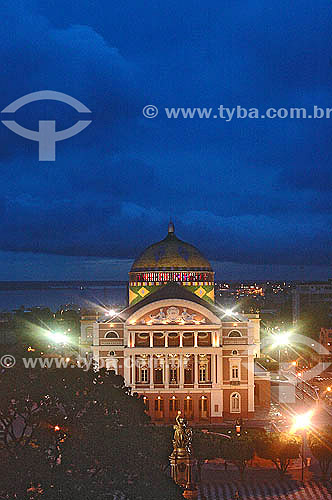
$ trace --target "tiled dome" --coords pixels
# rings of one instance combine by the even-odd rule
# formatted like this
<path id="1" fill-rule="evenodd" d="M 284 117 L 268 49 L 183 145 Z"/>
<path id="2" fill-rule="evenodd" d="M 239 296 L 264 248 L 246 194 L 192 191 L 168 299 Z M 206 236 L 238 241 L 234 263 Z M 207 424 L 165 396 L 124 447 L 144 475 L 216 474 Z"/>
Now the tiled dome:
<path id="1" fill-rule="evenodd" d="M 175 235 L 173 223 L 169 223 L 168 234 L 163 240 L 148 247 L 135 261 L 130 272 L 153 271 L 165 271 L 180 270 L 184 271 L 188 270 L 197 271 L 212 271 L 211 265 L 205 257 L 192 245 L 182 241 Z"/>

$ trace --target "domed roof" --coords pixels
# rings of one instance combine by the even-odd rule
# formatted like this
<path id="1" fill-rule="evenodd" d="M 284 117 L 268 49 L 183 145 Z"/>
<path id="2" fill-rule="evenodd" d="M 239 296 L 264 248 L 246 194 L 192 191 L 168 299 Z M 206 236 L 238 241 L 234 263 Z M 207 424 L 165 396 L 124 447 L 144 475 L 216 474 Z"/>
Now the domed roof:
<path id="1" fill-rule="evenodd" d="M 152 271 L 172 271 L 176 270 L 207 271 L 212 271 L 211 265 L 205 257 L 192 245 L 182 241 L 174 234 L 174 224 L 170 222 L 168 230 L 168 235 L 164 239 L 157 243 L 151 245 L 136 259 L 131 268 L 131 272 Z"/>

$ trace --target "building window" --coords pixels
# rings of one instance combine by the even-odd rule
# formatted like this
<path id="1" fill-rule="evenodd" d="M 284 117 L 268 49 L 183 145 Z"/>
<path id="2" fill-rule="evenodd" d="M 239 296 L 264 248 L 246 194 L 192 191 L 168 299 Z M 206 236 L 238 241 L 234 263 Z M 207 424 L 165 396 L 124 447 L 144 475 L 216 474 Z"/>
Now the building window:
<path id="1" fill-rule="evenodd" d="M 163 399 L 160 397 L 158 397 L 155 401 L 155 412 L 163 412 Z"/>
<path id="2" fill-rule="evenodd" d="M 238 354 L 239 354 L 237 350 L 233 350 L 232 353 L 233 356 L 238 356 Z"/>
<path id="3" fill-rule="evenodd" d="M 146 367 L 141 367 L 141 382 L 143 383 L 147 383 L 148 381 L 148 368 Z"/>
<path id="4" fill-rule="evenodd" d="M 117 332 L 113 331 L 110 331 L 105 334 L 105 338 L 110 338 L 112 339 L 119 338 L 119 336 Z"/>
<path id="5" fill-rule="evenodd" d="M 232 379 L 234 380 L 238 380 L 239 378 L 239 370 L 238 366 L 233 366 L 232 369 Z"/>
<path id="6" fill-rule="evenodd" d="M 206 382 L 207 378 L 207 366 L 205 365 L 201 365 L 199 368 L 199 382 Z"/>
<path id="7" fill-rule="evenodd" d="M 147 397 L 145 396 L 144 395 L 143 400 L 145 406 L 145 410 L 148 411 L 149 411 L 149 401 Z"/>
<path id="8" fill-rule="evenodd" d="M 154 376 L 155 380 L 154 380 L 156 384 L 162 384 L 163 382 L 163 371 L 161 367 L 158 367 L 154 372 Z"/>
<path id="9" fill-rule="evenodd" d="M 87 327 L 86 332 L 86 339 L 88 340 L 92 340 L 93 338 L 93 327 Z"/>
<path id="10" fill-rule="evenodd" d="M 176 384 L 177 382 L 177 368 L 175 367 L 171 367 L 170 370 L 170 383 L 172 384 Z"/>
<path id="11" fill-rule="evenodd" d="M 193 401 L 192 401 L 191 397 L 188 396 L 184 401 L 184 411 L 186 415 L 191 414 L 192 414 L 193 405 Z"/>
<path id="12" fill-rule="evenodd" d="M 240 397 L 239 393 L 233 393 L 230 398 L 230 409 L 232 413 L 240 413 L 241 410 L 240 405 Z"/>
<path id="13" fill-rule="evenodd" d="M 179 400 L 174 397 L 172 397 L 169 401 L 169 411 L 175 413 L 173 412 L 179 411 Z"/>
<path id="14" fill-rule="evenodd" d="M 228 337 L 237 338 L 242 337 L 241 333 L 238 331 L 234 330 L 229 333 Z"/>
<path id="15" fill-rule="evenodd" d="M 202 396 L 199 401 L 199 404 L 200 418 L 207 418 L 208 416 L 208 401 L 206 397 L 204 396 Z"/>

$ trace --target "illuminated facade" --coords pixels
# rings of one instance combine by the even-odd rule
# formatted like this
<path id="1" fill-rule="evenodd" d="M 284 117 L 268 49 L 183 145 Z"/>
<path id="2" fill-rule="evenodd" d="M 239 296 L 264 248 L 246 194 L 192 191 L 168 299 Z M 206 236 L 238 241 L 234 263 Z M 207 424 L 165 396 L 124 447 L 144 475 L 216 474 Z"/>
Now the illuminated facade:
<path id="1" fill-rule="evenodd" d="M 174 226 L 170 223 L 168 236 L 158 244 L 152 245 L 135 261 L 130 272 L 129 297 L 129 307 L 112 318 L 97 321 L 92 318 L 82 318 L 81 334 L 82 352 L 89 343 L 96 362 L 124 376 L 127 385 L 144 398 L 146 409 L 154 422 L 164 423 L 173 422 L 178 410 L 182 410 L 192 424 L 217 423 L 242 417 L 247 418 L 254 416 L 256 406 L 270 406 L 270 387 L 269 374 L 255 362 L 260 350 L 260 321 L 258 315 L 244 315 L 222 309 L 214 304 L 213 290 L 214 276 L 210 264 L 195 248 L 177 239 L 174 233 Z M 140 294 L 138 287 L 151 287 L 146 294 Z M 187 269 L 183 261 L 185 254 L 188 264 Z M 138 294 L 141 298 L 133 297 L 133 293 Z"/>

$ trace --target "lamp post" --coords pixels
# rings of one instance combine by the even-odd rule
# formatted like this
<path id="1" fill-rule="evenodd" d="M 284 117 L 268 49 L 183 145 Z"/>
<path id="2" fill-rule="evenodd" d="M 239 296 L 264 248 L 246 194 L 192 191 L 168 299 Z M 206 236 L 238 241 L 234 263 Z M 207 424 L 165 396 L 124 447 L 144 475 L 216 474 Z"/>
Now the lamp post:
<path id="1" fill-rule="evenodd" d="M 297 415 L 294 419 L 293 427 L 292 428 L 292 432 L 296 432 L 298 430 L 302 430 L 302 449 L 301 453 L 302 457 L 301 478 L 302 482 L 304 481 L 304 462 L 305 456 L 306 434 L 306 430 L 310 427 L 311 423 L 311 419 L 314 411 L 310 411 L 306 413 L 301 415 Z"/>
<path id="2" fill-rule="evenodd" d="M 290 343 L 290 332 L 285 332 L 277 334 L 276 333 L 273 337 L 274 341 L 273 340 L 273 345 L 274 347 L 278 347 L 278 357 L 279 365 L 280 367 L 281 359 L 281 348 L 289 345 Z"/>

